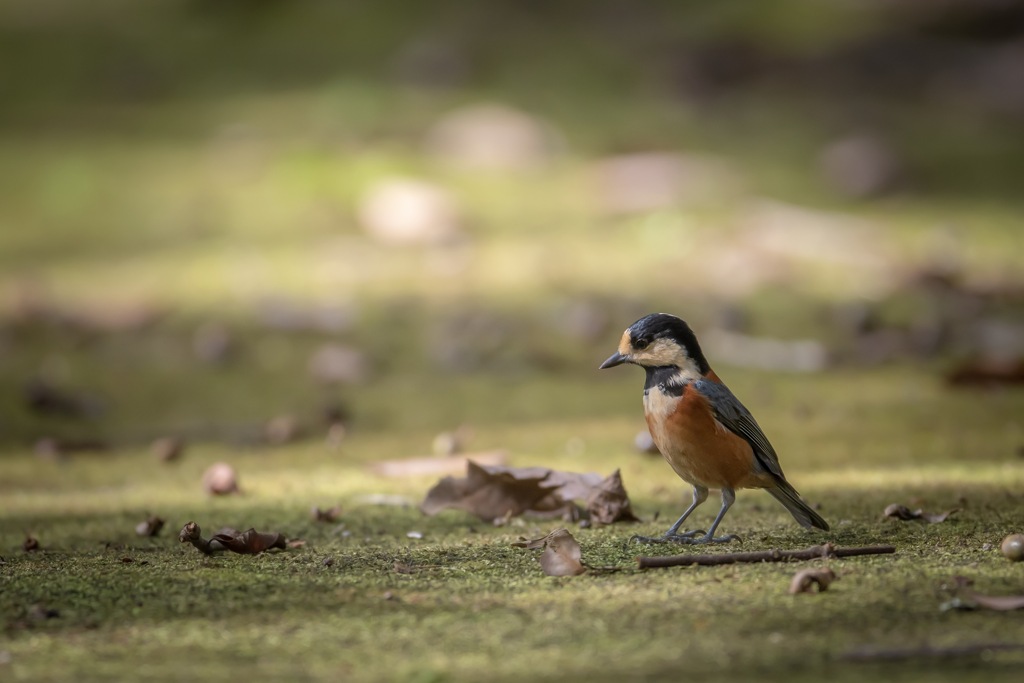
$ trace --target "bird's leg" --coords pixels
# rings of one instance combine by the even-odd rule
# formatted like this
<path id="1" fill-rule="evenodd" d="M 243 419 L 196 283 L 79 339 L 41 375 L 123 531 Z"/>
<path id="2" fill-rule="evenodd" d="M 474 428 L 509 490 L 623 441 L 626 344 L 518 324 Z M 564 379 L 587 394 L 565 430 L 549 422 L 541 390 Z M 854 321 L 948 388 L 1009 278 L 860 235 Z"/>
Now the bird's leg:
<path id="1" fill-rule="evenodd" d="M 679 529 L 691 513 L 700 505 L 705 502 L 708 496 L 708 489 L 701 486 L 694 485 L 691 505 L 687 508 L 681 516 L 668 530 L 663 536 L 653 537 L 635 535 L 630 539 L 643 543 L 686 542 L 700 534 L 704 534 L 704 530 L 696 530 L 679 533 Z"/>
<path id="2" fill-rule="evenodd" d="M 674 542 L 692 544 L 727 543 L 737 539 L 738 537 L 734 535 L 728 535 L 717 537 L 714 536 L 715 531 L 729 509 L 735 501 L 735 494 L 734 490 L 727 488 L 722 488 L 722 505 L 719 512 L 708 531 L 704 536 L 673 539 Z"/>

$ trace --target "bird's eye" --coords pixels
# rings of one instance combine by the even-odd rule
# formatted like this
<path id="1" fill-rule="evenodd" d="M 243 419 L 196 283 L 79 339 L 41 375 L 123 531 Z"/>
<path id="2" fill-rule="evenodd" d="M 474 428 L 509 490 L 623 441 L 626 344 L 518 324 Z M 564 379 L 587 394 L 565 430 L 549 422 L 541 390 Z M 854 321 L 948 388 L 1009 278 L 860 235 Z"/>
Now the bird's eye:
<path id="1" fill-rule="evenodd" d="M 649 344 L 649 340 L 641 338 L 633 342 L 634 348 L 638 350 L 642 350 L 646 348 Z"/>

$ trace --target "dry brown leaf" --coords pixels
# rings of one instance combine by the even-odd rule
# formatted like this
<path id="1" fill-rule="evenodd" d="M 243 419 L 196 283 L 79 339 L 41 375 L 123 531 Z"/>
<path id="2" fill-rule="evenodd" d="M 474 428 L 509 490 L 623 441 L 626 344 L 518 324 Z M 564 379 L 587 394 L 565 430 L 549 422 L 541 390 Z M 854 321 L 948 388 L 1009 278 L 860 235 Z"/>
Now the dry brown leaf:
<path id="1" fill-rule="evenodd" d="M 586 568 L 581 561 L 581 550 L 578 543 L 568 530 L 564 528 L 559 528 L 541 538 L 513 543 L 513 546 L 529 549 L 544 549 L 538 559 L 545 574 L 551 576 L 576 576 L 585 572 Z"/>
<path id="2" fill-rule="evenodd" d="M 38 539 L 31 535 L 27 534 L 25 539 L 23 542 L 22 547 L 25 552 L 31 552 L 36 551 L 40 549 L 40 545 Z"/>
<path id="3" fill-rule="evenodd" d="M 252 528 L 240 533 L 231 529 L 224 529 L 210 539 L 211 544 L 218 543 L 226 549 L 241 554 L 257 554 L 269 549 L 275 548 L 284 549 L 288 546 L 284 535 L 277 533 L 261 533 Z"/>
<path id="4" fill-rule="evenodd" d="M 455 456 L 451 455 L 429 456 L 375 462 L 370 467 L 371 471 L 381 476 L 396 478 L 420 476 L 449 474 L 454 475 L 466 470 L 467 464 L 470 460 L 481 466 L 495 466 L 502 465 L 507 461 L 508 453 L 503 450 L 497 450 L 465 454 Z"/>
<path id="5" fill-rule="evenodd" d="M 136 525 L 135 530 L 137 535 L 145 537 L 153 537 L 157 536 L 164 526 L 165 521 L 157 516 L 151 515 L 145 520 Z"/>
<path id="6" fill-rule="evenodd" d="M 480 465 L 468 460 L 466 478 L 445 477 L 429 491 L 421 509 L 425 514 L 432 515 L 449 508 L 465 510 L 487 521 L 503 520 L 527 513 L 534 516 L 576 519 L 579 513 L 575 500 L 587 501 L 591 514 L 595 514 L 597 523 L 634 520 L 618 471 L 606 479 L 595 473 L 579 473 L 559 471 L 541 467 L 519 468 Z"/>
<path id="7" fill-rule="evenodd" d="M 545 484 L 549 471 L 542 468 L 519 469 L 481 466 L 472 461 L 466 461 L 467 476 L 463 478 L 445 477 L 429 491 L 420 509 L 429 516 L 448 508 L 460 509 L 475 515 L 484 521 L 492 521 L 508 515 L 515 516 L 536 508 L 545 509 L 544 499 L 550 498 L 557 485 Z"/>
<path id="8" fill-rule="evenodd" d="M 341 506 L 334 506 L 325 510 L 318 507 L 313 507 L 311 513 L 313 520 L 319 522 L 334 522 L 341 516 Z"/>
<path id="9" fill-rule="evenodd" d="M 974 609 L 981 608 L 996 611 L 1009 611 L 1024 609 L 1024 595 L 1008 596 L 991 596 L 980 593 L 973 589 L 973 580 L 960 576 L 954 576 L 950 586 L 945 587 L 953 593 L 953 598 L 939 607 L 944 611 L 951 609 Z"/>
<path id="10" fill-rule="evenodd" d="M 621 521 L 630 522 L 636 522 L 641 521 L 632 512 L 630 500 L 622 482 L 620 471 L 617 469 L 593 489 L 587 499 L 587 510 L 590 521 L 595 524 L 610 524 Z"/>
<path id="11" fill-rule="evenodd" d="M 798 571 L 794 576 L 788 590 L 789 594 L 809 593 L 813 592 L 814 586 L 817 586 L 818 592 L 823 592 L 827 591 L 830 584 L 837 578 L 834 572 L 829 568 L 809 568 Z"/>
<path id="12" fill-rule="evenodd" d="M 205 554 L 211 554 L 218 551 L 228 550 L 242 554 L 257 554 L 273 548 L 284 549 L 304 545 L 305 541 L 296 541 L 288 542 L 282 534 L 274 533 L 261 533 L 251 528 L 242 533 L 230 528 L 222 529 L 209 540 L 202 538 L 201 529 L 196 522 L 188 522 L 179 533 L 179 541 L 183 543 L 188 542 Z"/>
<path id="13" fill-rule="evenodd" d="M 912 511 L 904 505 L 894 503 L 886 507 L 883 516 L 903 520 L 920 520 L 932 524 L 941 523 L 945 521 L 954 514 L 960 510 L 956 508 L 940 513 L 928 513 L 920 509 Z"/>

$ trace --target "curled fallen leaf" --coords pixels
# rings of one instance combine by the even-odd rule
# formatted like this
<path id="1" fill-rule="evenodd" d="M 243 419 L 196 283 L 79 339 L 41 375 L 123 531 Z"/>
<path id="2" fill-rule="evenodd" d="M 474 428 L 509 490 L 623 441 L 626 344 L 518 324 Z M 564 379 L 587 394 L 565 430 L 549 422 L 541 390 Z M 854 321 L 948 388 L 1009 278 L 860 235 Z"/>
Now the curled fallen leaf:
<path id="1" fill-rule="evenodd" d="M 334 506 L 325 510 L 318 507 L 313 507 L 311 513 L 313 520 L 319 522 L 328 522 L 328 523 L 336 521 L 341 515 L 341 506 Z"/>
<path id="2" fill-rule="evenodd" d="M 211 554 L 218 551 L 228 550 L 241 554 L 257 554 L 273 548 L 284 549 L 297 546 L 291 546 L 282 534 L 274 533 L 261 533 L 251 528 L 241 533 L 232 529 L 223 529 L 208 540 L 201 537 L 201 529 L 196 522 L 188 522 L 179 533 L 179 542 L 188 542 L 205 554 Z"/>
<path id="3" fill-rule="evenodd" d="M 954 609 L 968 610 L 975 609 L 987 609 L 995 611 L 1010 611 L 1024 609 L 1024 595 L 998 596 L 985 595 L 974 590 L 973 585 L 973 580 L 962 576 L 954 576 L 949 584 L 942 587 L 953 595 L 952 599 L 944 603 L 939 607 L 943 611 Z"/>
<path id="4" fill-rule="evenodd" d="M 581 561 L 581 550 L 579 544 L 566 528 L 557 528 L 546 536 L 531 540 L 522 540 L 512 545 L 528 549 L 544 549 L 538 559 L 545 574 L 549 576 L 575 576 L 586 572 L 586 568 Z"/>
<path id="5" fill-rule="evenodd" d="M 218 543 L 228 550 L 241 554 L 257 554 L 273 548 L 283 549 L 287 548 L 287 539 L 280 533 L 261 533 L 251 528 L 243 532 L 239 532 L 232 529 L 223 529 L 210 539 L 211 544 Z"/>
<path id="6" fill-rule="evenodd" d="M 548 518 L 555 517 L 571 520 L 578 519 L 579 509 L 575 501 L 585 501 L 595 523 L 607 523 L 636 520 L 630 509 L 630 504 L 618 471 L 603 479 L 599 474 L 567 472 L 540 467 L 519 468 L 481 465 L 471 460 L 466 462 L 467 474 L 465 478 L 445 477 L 429 491 L 420 509 L 427 515 L 433 515 L 445 509 L 460 509 L 475 515 L 484 521 L 506 520 L 524 514 Z"/>
<path id="7" fill-rule="evenodd" d="M 894 503 L 886 507 L 884 511 L 884 516 L 906 521 L 913 520 L 917 520 L 924 521 L 931 524 L 941 523 L 945 521 L 958 511 L 959 513 L 959 508 L 954 508 L 941 513 L 926 513 L 922 509 L 912 510 L 903 505 Z"/>
<path id="8" fill-rule="evenodd" d="M 798 571 L 794 576 L 787 591 L 791 594 L 809 593 L 814 592 L 814 587 L 817 586 L 818 593 L 827 591 L 831 583 L 837 578 L 832 569 L 826 567 L 824 568 L 809 568 Z"/>
<path id="9" fill-rule="evenodd" d="M 147 537 L 153 537 L 157 536 L 165 524 L 164 520 L 154 515 L 150 515 L 146 519 L 135 526 L 135 531 L 138 536 Z"/>
<path id="10" fill-rule="evenodd" d="M 593 489 L 587 499 L 587 509 L 589 520 L 594 524 L 610 524 L 621 521 L 634 522 L 640 521 L 632 511 L 630 500 L 622 482 L 620 471 L 617 469 Z"/>
<path id="11" fill-rule="evenodd" d="M 466 461 L 467 474 L 466 478 L 444 477 L 429 491 L 420 509 L 429 516 L 449 508 L 460 509 L 475 515 L 486 522 L 509 516 L 517 516 L 530 510 L 544 507 L 543 501 L 551 496 L 557 485 L 545 482 L 550 471 L 543 468 L 518 469 L 479 465 L 472 461 Z"/>

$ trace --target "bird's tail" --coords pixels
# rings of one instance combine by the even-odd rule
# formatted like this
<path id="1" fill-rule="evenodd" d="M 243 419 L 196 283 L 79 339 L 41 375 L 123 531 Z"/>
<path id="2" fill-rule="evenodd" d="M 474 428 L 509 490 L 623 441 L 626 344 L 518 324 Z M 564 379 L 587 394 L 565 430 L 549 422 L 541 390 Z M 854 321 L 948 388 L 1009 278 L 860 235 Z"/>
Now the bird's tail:
<path id="1" fill-rule="evenodd" d="M 780 480 L 776 485 L 766 490 L 787 509 L 798 522 L 805 528 L 816 528 L 827 531 L 830 529 L 829 524 L 802 499 L 797 491 L 785 480 Z"/>

